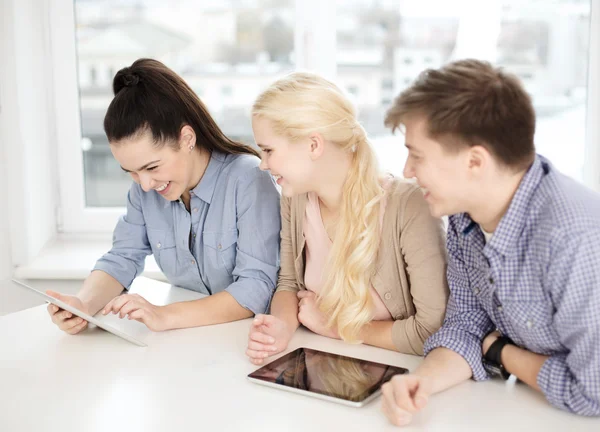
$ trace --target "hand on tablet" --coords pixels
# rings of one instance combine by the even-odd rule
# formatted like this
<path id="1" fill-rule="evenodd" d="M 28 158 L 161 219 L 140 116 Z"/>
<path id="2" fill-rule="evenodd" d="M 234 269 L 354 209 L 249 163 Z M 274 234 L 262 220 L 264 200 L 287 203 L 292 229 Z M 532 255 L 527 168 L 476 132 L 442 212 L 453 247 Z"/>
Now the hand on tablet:
<path id="1" fill-rule="evenodd" d="M 408 425 L 412 420 L 412 415 L 423 409 L 426 405 L 431 392 L 431 382 L 429 378 L 411 374 L 409 375 L 396 375 L 387 383 L 382 386 L 382 411 L 391 423 L 397 426 L 401 426 Z"/>
<path id="2" fill-rule="evenodd" d="M 76 334 L 84 330 L 87 326 L 88 322 L 52 304 L 49 304 L 47 308 L 48 312 L 51 317 L 53 323 L 57 325 L 61 330 L 72 335 Z M 89 315 L 89 313 L 84 303 L 77 296 L 64 295 L 47 289 L 46 294 L 59 300 Z"/>
<path id="3" fill-rule="evenodd" d="M 126 294 L 115 297 L 102 309 L 102 314 L 106 315 L 109 313 L 118 314 L 121 319 L 126 317 L 144 323 L 151 331 L 163 331 L 168 329 L 167 318 L 164 307 L 153 305 L 141 296 L 137 294 Z"/>
<path id="4" fill-rule="evenodd" d="M 287 324 L 282 320 L 272 315 L 259 314 L 254 318 L 249 332 L 248 345 L 246 353 L 252 363 L 259 365 L 263 363 L 266 358 L 284 351 L 293 335 L 293 331 L 290 331 Z"/>

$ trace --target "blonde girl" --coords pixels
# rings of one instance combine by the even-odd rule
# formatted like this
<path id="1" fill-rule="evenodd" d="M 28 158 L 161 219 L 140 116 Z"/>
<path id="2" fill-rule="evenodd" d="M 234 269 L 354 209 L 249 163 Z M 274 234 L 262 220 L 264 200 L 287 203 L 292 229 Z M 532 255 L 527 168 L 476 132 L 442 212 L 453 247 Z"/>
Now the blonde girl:
<path id="1" fill-rule="evenodd" d="M 315 74 L 296 72 L 275 82 L 259 96 L 253 107 L 252 124 L 255 141 L 262 151 L 261 169 L 270 171 L 282 190 L 281 268 L 269 315 L 256 315 L 250 330 L 247 353 L 254 364 L 261 364 L 265 358 L 285 350 L 300 323 L 317 334 L 354 343 L 360 342 L 401 352 L 422 355 L 424 341 L 442 325 L 448 294 L 445 273 L 445 257 L 442 222 L 431 216 L 422 192 L 417 186 L 380 172 L 374 152 L 364 130 L 357 120 L 355 108 L 335 84 Z"/>

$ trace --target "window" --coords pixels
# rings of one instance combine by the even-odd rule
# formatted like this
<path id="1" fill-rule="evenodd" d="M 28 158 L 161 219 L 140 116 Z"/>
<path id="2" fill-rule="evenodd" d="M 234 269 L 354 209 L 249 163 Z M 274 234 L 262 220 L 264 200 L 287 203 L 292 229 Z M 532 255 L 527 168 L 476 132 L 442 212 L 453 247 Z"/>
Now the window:
<path id="1" fill-rule="evenodd" d="M 388 78 L 387 79 L 383 79 L 381 84 L 382 86 L 382 90 L 393 90 L 393 88 L 394 84 L 392 79 Z"/>
<path id="2" fill-rule="evenodd" d="M 362 122 L 371 136 L 383 168 L 396 174 L 401 174 L 406 154 L 400 133 L 392 138 L 383 125 L 383 117 L 387 107 L 384 101 L 391 100 L 412 82 L 423 69 L 438 67 L 450 61 L 468 57 L 488 60 L 518 75 L 533 98 L 538 119 L 536 137 L 537 151 L 550 159 L 563 173 L 582 181 L 585 145 L 587 63 L 589 47 L 590 0 L 558 0 L 550 2 L 538 0 L 492 0 L 488 1 L 464 0 L 449 2 L 442 0 L 377 1 L 371 0 L 337 1 L 337 22 L 338 60 L 341 53 L 355 53 L 354 62 L 346 61 L 350 56 L 342 56 L 337 65 L 337 80 L 343 83 L 351 78 L 372 76 L 374 83 L 364 91 L 374 96 L 372 100 L 361 99 L 359 109 Z M 391 79 L 394 83 L 391 89 L 384 83 Z"/>
<path id="3" fill-rule="evenodd" d="M 75 0 L 72 6 L 61 0 L 51 0 L 50 25 L 56 101 L 56 128 L 58 137 L 61 191 L 62 231 L 73 232 L 93 231 L 110 232 L 121 213 L 130 181 L 113 159 L 101 123 L 112 96 L 111 83 L 115 72 L 140 57 L 155 57 L 182 75 L 207 105 L 219 125 L 229 137 L 252 143 L 249 108 L 257 94 L 272 81 L 297 68 L 310 69 L 332 79 L 349 92 L 359 109 L 360 120 L 372 139 L 383 169 L 401 175 L 406 154 L 401 133 L 393 136 L 383 125 L 384 114 L 392 100 L 426 68 L 438 67 L 450 61 L 468 57 L 486 59 L 518 75 L 533 97 L 538 118 L 536 145 L 561 171 L 581 181 L 583 177 L 591 0 L 491 0 L 484 2 L 473 0 L 360 0 L 324 2 L 320 0 L 233 0 L 229 2 L 160 1 Z"/>
<path id="4" fill-rule="evenodd" d="M 225 86 L 221 87 L 221 95 L 224 96 L 231 96 L 232 94 L 232 87 L 230 86 Z"/>
<path id="5" fill-rule="evenodd" d="M 90 67 L 90 87 L 92 87 L 96 85 L 97 79 L 97 73 L 95 68 L 94 67 Z"/>
<path id="6" fill-rule="evenodd" d="M 294 30 L 294 2 L 290 0 L 242 2 L 205 2 L 182 1 L 172 3 L 147 0 L 134 2 L 75 0 L 77 62 L 79 71 L 79 87 L 83 164 L 86 207 L 122 207 L 132 179 L 123 172 L 112 156 L 102 126 L 103 117 L 112 98 L 112 80 L 116 72 L 141 57 L 157 58 L 179 73 L 193 88 L 206 90 L 199 92 L 224 132 L 233 138 L 252 143 L 252 137 L 248 109 L 259 90 L 284 73 L 293 70 Z M 86 68 L 90 71 L 90 79 L 86 80 Z"/>

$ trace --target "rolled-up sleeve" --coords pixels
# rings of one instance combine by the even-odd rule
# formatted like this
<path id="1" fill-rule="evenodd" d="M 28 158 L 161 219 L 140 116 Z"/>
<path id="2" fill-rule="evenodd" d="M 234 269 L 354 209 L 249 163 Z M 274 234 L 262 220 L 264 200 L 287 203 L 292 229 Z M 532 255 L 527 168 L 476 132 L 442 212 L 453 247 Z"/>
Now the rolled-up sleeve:
<path id="1" fill-rule="evenodd" d="M 235 267 L 233 271 L 234 282 L 227 287 L 226 291 L 230 293 L 240 305 L 256 314 L 266 312 L 275 289 L 279 267 L 279 236 L 281 225 L 279 211 L 280 197 L 271 175 L 256 168 L 251 175 L 242 177 L 238 183 L 237 198 L 236 196 L 238 240 Z"/>
<path id="2" fill-rule="evenodd" d="M 436 348 L 444 347 L 455 352 L 465 359 L 472 370 L 472 377 L 476 380 L 483 380 L 489 377 L 482 364 L 482 342 L 484 337 L 494 329 L 494 325 L 486 312 L 479 303 L 476 296 L 472 293 L 466 269 L 458 241 L 458 235 L 454 220 L 450 216 L 448 229 L 447 240 L 448 265 L 447 274 L 450 296 L 446 311 L 446 315 L 442 327 L 426 341 L 424 349 L 425 355 Z"/>
<path id="3" fill-rule="evenodd" d="M 93 270 L 103 271 L 114 278 L 126 288 L 130 286 L 134 279 L 143 272 L 146 256 L 152 253 L 148 240 L 144 216 L 142 212 L 140 195 L 141 191 L 139 185 L 133 183 L 128 193 L 126 214 L 120 218 L 113 233 L 113 244 L 111 250 L 98 260 Z"/>
<path id="4" fill-rule="evenodd" d="M 557 332 L 561 343 L 569 352 L 552 355 L 543 365 L 537 377 L 537 383 L 549 402 L 559 408 L 582 415 L 600 416 L 600 316 L 598 312 L 600 308 L 600 230 L 596 229 L 577 235 L 570 235 L 556 241 L 555 255 L 548 277 L 556 310 L 553 319 L 553 325 Z"/>

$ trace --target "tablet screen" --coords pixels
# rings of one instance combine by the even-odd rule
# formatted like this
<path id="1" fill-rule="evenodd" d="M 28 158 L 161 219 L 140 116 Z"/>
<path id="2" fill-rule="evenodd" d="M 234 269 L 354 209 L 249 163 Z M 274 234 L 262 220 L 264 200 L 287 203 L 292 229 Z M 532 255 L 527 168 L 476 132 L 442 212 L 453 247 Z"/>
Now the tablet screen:
<path id="1" fill-rule="evenodd" d="M 361 402 L 377 391 L 383 384 L 391 379 L 394 375 L 408 373 L 407 369 L 315 350 L 307 348 L 299 348 L 262 367 L 248 376 L 259 380 L 355 402 Z"/>

